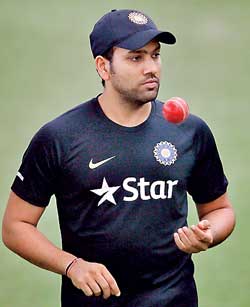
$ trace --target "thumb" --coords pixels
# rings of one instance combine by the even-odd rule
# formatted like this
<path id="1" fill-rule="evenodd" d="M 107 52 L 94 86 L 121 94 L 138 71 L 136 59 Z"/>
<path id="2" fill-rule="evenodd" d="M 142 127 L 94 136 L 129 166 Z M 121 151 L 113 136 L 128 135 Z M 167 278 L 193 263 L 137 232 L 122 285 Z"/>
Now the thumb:
<path id="1" fill-rule="evenodd" d="M 203 230 L 209 229 L 211 226 L 210 222 L 207 220 L 203 220 L 198 223 L 198 227 Z"/>

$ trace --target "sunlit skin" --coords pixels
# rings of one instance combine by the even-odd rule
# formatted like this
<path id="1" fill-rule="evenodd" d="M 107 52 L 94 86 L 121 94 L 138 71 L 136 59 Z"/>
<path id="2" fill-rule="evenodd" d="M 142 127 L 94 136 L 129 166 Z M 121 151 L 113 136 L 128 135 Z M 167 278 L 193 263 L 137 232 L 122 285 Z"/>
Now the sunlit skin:
<path id="1" fill-rule="evenodd" d="M 134 126 L 139 124 L 146 120 L 150 113 L 151 109 L 151 104 L 150 102 L 156 98 L 159 90 L 161 71 L 160 44 L 156 41 L 152 41 L 140 49 L 132 51 L 122 48 L 114 47 L 112 62 L 99 55 L 96 59 L 96 68 L 100 76 L 105 82 L 105 87 L 103 93 L 99 98 L 99 102 L 106 116 L 115 122 L 127 126 Z"/>
<path id="2" fill-rule="evenodd" d="M 157 96 L 160 84 L 161 65 L 160 54 L 160 43 L 152 41 L 142 48 L 134 51 L 130 51 L 120 48 L 115 49 L 113 60 L 110 64 L 110 78 L 106 85 L 119 94 L 122 100 L 127 103 L 141 105 L 150 101 L 154 100 Z"/>

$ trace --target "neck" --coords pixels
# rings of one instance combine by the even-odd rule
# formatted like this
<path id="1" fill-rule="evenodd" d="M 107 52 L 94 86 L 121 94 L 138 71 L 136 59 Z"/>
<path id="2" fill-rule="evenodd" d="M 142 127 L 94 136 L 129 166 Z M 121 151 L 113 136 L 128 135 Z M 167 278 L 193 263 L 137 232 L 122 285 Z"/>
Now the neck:
<path id="1" fill-rule="evenodd" d="M 98 98 L 99 103 L 104 113 L 109 119 L 118 124 L 127 127 L 133 127 L 139 125 L 145 121 L 146 121 L 150 114 L 152 106 L 150 102 L 140 105 L 123 100 L 121 96 L 114 93 L 110 94 L 105 91 Z"/>

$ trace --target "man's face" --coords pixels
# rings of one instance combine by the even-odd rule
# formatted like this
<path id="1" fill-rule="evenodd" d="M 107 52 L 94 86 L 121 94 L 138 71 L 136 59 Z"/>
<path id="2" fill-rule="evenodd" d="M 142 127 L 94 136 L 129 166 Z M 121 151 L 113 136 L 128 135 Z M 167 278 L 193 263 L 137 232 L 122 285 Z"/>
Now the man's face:
<path id="1" fill-rule="evenodd" d="M 152 41 L 140 49 L 133 51 L 116 47 L 114 49 L 113 58 L 110 64 L 110 85 L 124 100 L 130 103 L 141 105 L 153 100 L 156 98 L 159 90 L 161 69 L 160 50 L 160 45 L 157 41 Z"/>

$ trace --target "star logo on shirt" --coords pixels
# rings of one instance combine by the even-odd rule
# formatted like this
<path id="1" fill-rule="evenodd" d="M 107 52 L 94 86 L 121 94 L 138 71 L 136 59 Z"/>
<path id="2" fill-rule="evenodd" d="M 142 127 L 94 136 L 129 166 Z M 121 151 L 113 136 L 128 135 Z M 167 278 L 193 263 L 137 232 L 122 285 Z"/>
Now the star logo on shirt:
<path id="1" fill-rule="evenodd" d="M 109 187 L 107 182 L 104 176 L 104 179 L 103 177 L 102 187 L 98 189 L 94 189 L 90 191 L 98 195 L 103 197 L 99 200 L 98 205 L 99 206 L 105 202 L 106 200 L 110 202 L 115 205 L 116 205 L 116 202 L 113 196 L 113 194 L 121 187 L 119 186 Z"/>

